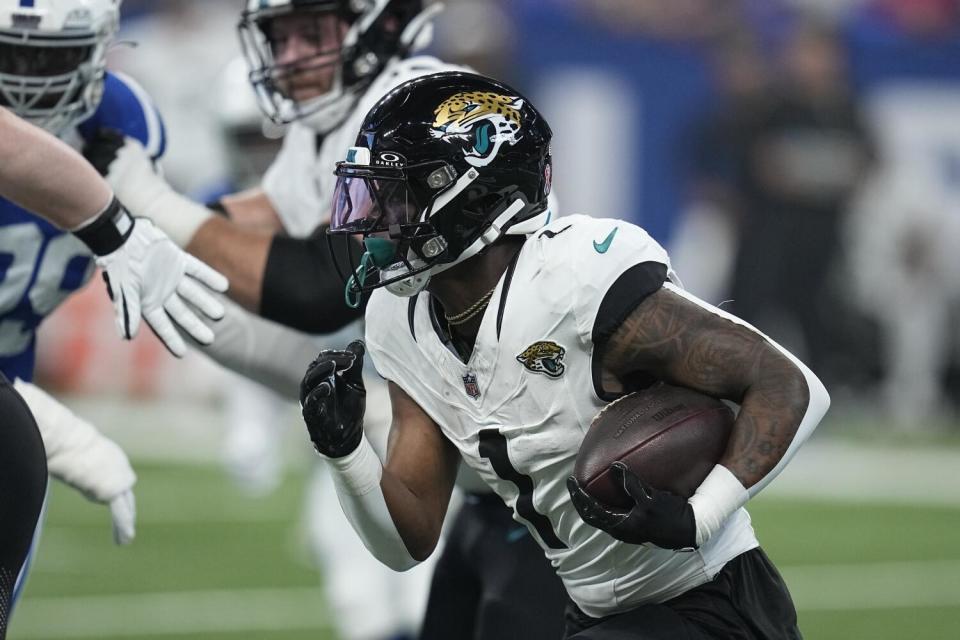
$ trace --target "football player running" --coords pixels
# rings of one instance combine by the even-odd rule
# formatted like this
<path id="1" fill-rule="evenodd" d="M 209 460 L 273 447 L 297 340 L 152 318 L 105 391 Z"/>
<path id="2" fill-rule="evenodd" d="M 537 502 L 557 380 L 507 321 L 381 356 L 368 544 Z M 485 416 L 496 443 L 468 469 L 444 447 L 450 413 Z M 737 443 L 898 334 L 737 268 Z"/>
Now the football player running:
<path id="1" fill-rule="evenodd" d="M 224 272 L 231 280 L 230 296 L 245 308 L 288 327 L 310 333 L 330 333 L 361 317 L 365 299 L 344 300 L 343 284 L 325 236 L 336 180 L 332 168 L 351 145 L 366 112 L 385 94 L 408 79 L 458 68 L 424 56 L 408 57 L 430 40 L 430 19 L 437 7 L 425 7 L 421 0 L 301 0 L 251 1 L 240 23 L 241 36 L 252 71 L 250 76 L 265 112 L 276 122 L 291 123 L 282 151 L 265 176 L 260 188 L 224 198 L 208 209 L 177 195 L 155 174 L 140 144 L 105 132 L 89 153 L 132 211 L 151 218 L 187 250 Z M 421 638 L 499 638 L 503 627 L 526 627 L 528 640 L 558 637 L 562 626 L 558 619 L 566 594 L 533 541 L 485 487 L 467 496 L 468 504 L 452 527 L 449 551 L 440 559 Z M 218 327 L 218 342 L 204 351 L 218 362 L 294 396 L 302 371 L 316 347 L 302 348 L 305 335 L 281 330 L 228 304 L 226 317 Z M 327 561 L 325 575 L 344 635 L 363 638 L 362 626 L 377 621 L 370 604 L 377 586 L 366 577 L 383 569 L 358 570 L 373 559 L 360 547 L 360 559 L 343 545 L 358 545 L 354 537 L 330 529 L 336 521 L 327 510 L 311 520 L 319 525 L 321 554 Z M 368 419 L 367 430 L 375 448 L 385 452 L 389 416 L 380 425 Z M 336 499 L 329 479 L 325 481 L 317 505 L 330 506 Z M 374 379 L 370 393 L 386 396 L 386 386 Z M 296 383 L 287 385 L 277 363 L 296 376 Z M 414 583 L 404 581 L 407 596 L 418 593 Z"/>
<path id="2" fill-rule="evenodd" d="M 122 337 L 133 338 L 143 318 L 174 354 L 183 355 L 186 346 L 175 325 L 199 342 L 213 341 L 213 332 L 197 314 L 216 320 L 224 311 L 209 290 L 225 291 L 226 279 L 179 249 L 147 220 L 133 220 L 97 172 L 66 143 L 77 145 L 102 122 L 127 130 L 159 153 L 162 148 L 162 126 L 152 108 L 132 82 L 106 73 L 103 57 L 117 27 L 119 12 L 117 0 L 38 0 L 28 3 L 0 0 L 0 108 L 0 144 L 0 262 L 6 264 L 0 276 L 0 370 L 31 408 L 46 448 L 47 466 L 38 468 L 45 488 L 46 471 L 84 493 L 87 497 L 110 506 L 116 542 L 125 544 L 134 538 L 135 509 L 132 488 L 136 478 L 124 453 L 113 443 L 31 383 L 34 365 L 36 330 L 41 320 L 88 280 L 96 264 L 102 268 Z M 2 521 L 18 526 L 28 519 L 31 535 L 39 518 L 12 516 Z M 18 594 L 24 562 L 14 570 Z M 11 409 L 11 424 L 23 424 Z M 7 616 L 13 602 L 0 603 Z"/>
<path id="3" fill-rule="evenodd" d="M 354 147 L 339 165 L 331 234 L 362 235 L 364 251 L 348 285 L 352 295 L 373 290 L 366 312 L 366 345 L 356 341 L 342 351 L 324 351 L 309 367 L 301 387 L 303 414 L 316 449 L 331 461 L 343 510 L 371 552 L 391 567 L 403 570 L 429 557 L 437 542 L 461 457 L 515 511 L 557 570 L 572 600 L 567 612 L 566 638 L 798 638 L 795 608 L 779 574 L 760 548 L 743 505 L 781 471 L 825 414 L 830 398 L 817 377 L 801 362 L 748 324 L 685 293 L 675 282 L 666 252 L 640 228 L 620 220 L 570 216 L 545 224 L 552 176 L 549 126 L 526 98 L 500 82 L 467 73 L 442 73 L 411 81 L 394 90 L 367 115 Z M 592 418 L 615 397 L 657 379 L 740 404 L 727 450 L 690 500 L 647 486 L 622 465 L 612 467 L 637 505 L 622 511 L 595 501 L 572 477 L 575 457 Z M 359 374 L 366 350 L 389 385 L 393 416 L 388 453 L 383 463 L 364 436 L 364 386 Z"/>

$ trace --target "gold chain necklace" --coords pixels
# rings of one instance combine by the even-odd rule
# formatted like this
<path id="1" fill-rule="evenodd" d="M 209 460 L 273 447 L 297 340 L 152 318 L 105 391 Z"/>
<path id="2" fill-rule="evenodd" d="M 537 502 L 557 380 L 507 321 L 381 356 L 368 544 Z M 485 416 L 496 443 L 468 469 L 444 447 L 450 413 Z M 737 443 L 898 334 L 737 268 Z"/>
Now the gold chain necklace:
<path id="1" fill-rule="evenodd" d="M 484 310 L 488 304 L 497 286 L 496 284 L 492 289 L 482 296 L 479 300 L 464 311 L 458 314 L 451 316 L 444 313 L 444 317 L 450 326 L 454 326 L 463 324 L 470 320 Z"/>

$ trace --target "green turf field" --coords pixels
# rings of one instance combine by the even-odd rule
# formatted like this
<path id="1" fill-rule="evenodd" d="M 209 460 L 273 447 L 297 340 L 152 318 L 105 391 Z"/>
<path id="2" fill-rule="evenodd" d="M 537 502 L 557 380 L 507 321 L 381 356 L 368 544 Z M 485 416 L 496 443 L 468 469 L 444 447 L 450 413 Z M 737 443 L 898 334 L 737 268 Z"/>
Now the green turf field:
<path id="1" fill-rule="evenodd" d="M 13 639 L 98 638 L 239 640 L 243 639 L 318 640 L 334 638 L 324 607 L 321 584 L 306 558 L 299 526 L 302 477 L 294 475 L 269 499 L 242 498 L 218 467 L 138 464 L 138 537 L 131 548 L 116 548 L 110 540 L 107 511 L 54 483 L 39 557 L 8 636 Z M 960 637 L 960 551 L 955 543 L 960 529 L 960 507 L 908 507 L 878 504 L 798 501 L 762 497 L 750 507 L 762 543 L 784 573 L 796 599 L 805 636 L 812 639 L 934 640 Z"/>

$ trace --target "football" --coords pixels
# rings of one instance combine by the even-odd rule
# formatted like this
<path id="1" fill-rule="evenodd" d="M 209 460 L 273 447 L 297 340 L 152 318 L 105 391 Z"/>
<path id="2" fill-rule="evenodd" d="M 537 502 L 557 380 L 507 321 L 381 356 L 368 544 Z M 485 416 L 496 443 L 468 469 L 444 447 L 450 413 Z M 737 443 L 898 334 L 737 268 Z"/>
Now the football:
<path id="1" fill-rule="evenodd" d="M 629 507 L 633 502 L 611 476 L 610 465 L 620 460 L 639 477 L 654 488 L 669 491 L 689 498 L 724 453 L 735 417 L 730 408 L 719 400 L 690 389 L 658 383 L 644 390 L 627 394 L 605 407 L 593 420 L 579 450 L 574 469 L 574 475 L 586 492 L 613 507 Z"/>

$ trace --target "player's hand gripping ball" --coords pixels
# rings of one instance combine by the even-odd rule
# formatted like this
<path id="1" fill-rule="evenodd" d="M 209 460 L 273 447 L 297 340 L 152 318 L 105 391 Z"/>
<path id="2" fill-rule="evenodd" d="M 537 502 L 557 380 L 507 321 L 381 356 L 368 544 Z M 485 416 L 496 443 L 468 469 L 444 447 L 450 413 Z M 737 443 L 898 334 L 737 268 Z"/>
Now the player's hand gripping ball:
<path id="1" fill-rule="evenodd" d="M 332 458 L 344 457 L 354 451 L 360 443 L 363 435 L 362 425 L 365 408 L 365 389 L 362 377 L 364 346 L 363 341 L 357 340 L 348 345 L 345 350 L 323 350 L 309 366 L 300 386 L 300 399 L 303 417 L 316 450 L 322 455 Z"/>
<path id="2" fill-rule="evenodd" d="M 574 505 L 583 520 L 588 524 L 606 532 L 616 539 L 633 544 L 651 543 L 659 547 L 669 549 L 691 549 L 696 547 L 696 523 L 692 507 L 685 498 L 669 492 L 657 490 L 646 484 L 621 462 L 616 462 L 610 467 L 610 472 L 634 503 L 630 509 L 612 507 L 596 499 L 585 491 L 573 475 L 568 478 L 567 485 Z"/>
<path id="3" fill-rule="evenodd" d="M 568 487 L 573 502 L 584 521 L 623 541 L 636 544 L 649 542 L 661 547 L 677 549 L 694 547 L 696 530 L 694 514 L 688 500 L 723 454 L 734 422 L 733 412 L 719 400 L 686 388 L 658 384 L 645 390 L 627 395 L 606 407 L 594 420 L 581 445 Z"/>

